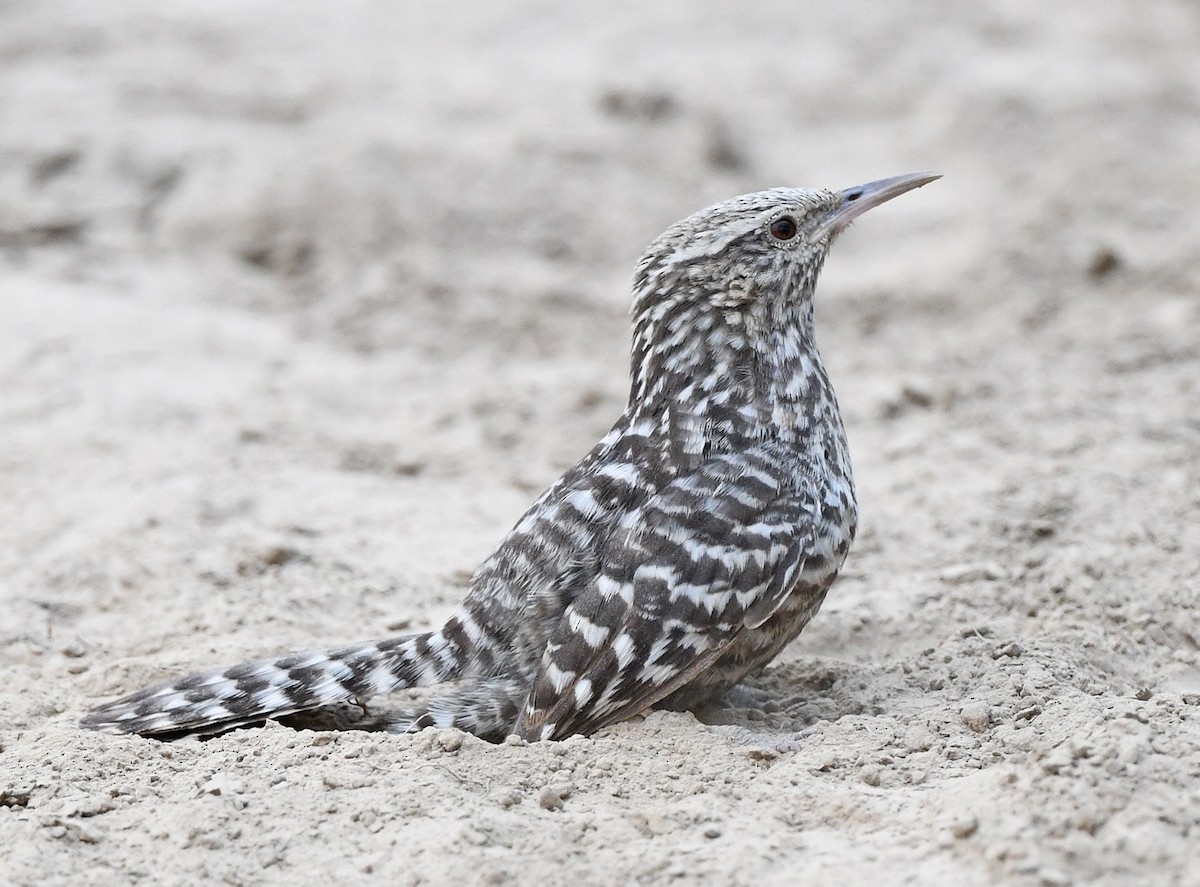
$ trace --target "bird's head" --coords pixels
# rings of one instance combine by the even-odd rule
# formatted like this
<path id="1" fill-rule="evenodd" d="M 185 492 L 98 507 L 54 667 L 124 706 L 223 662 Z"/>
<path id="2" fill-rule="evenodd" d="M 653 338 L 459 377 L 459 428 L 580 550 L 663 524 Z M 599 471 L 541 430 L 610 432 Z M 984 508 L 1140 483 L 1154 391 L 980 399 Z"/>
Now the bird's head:
<path id="1" fill-rule="evenodd" d="M 696 372 L 703 366 L 720 367 L 741 352 L 763 355 L 794 350 L 811 334 L 812 299 L 817 277 L 832 242 L 857 216 L 897 196 L 941 177 L 934 173 L 918 173 L 881 180 L 838 191 L 780 188 L 740 196 L 704 209 L 671 226 L 649 246 L 636 271 L 633 290 L 634 339 L 633 344 L 634 397 L 646 397 L 662 386 L 660 375 Z"/>

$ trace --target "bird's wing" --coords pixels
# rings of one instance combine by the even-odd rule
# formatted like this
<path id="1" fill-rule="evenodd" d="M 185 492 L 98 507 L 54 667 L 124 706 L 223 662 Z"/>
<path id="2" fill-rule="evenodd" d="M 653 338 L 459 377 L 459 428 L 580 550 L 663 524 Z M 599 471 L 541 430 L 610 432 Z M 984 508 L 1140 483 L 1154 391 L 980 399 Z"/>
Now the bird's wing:
<path id="1" fill-rule="evenodd" d="M 761 626 L 786 599 L 815 542 L 816 495 L 803 484 L 785 484 L 767 461 L 723 456 L 709 460 L 694 473 L 676 480 L 622 522 L 602 552 L 597 580 L 565 612 L 550 639 L 515 732 L 529 739 L 555 738 L 592 731 L 641 711 L 680 687 L 711 664 L 744 629 Z"/>

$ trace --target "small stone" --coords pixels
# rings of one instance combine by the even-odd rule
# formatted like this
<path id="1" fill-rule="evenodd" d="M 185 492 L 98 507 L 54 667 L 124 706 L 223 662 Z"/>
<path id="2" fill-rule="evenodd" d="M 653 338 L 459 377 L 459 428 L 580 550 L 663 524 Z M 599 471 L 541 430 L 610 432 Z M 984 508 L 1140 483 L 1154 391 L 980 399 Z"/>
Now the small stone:
<path id="1" fill-rule="evenodd" d="M 1102 247 L 1095 252 L 1089 262 L 1087 269 L 1088 276 L 1094 280 L 1098 280 L 1108 276 L 1120 268 L 1122 261 L 1120 255 L 1110 247 Z"/>
<path id="2" fill-rule="evenodd" d="M 678 109 L 678 104 L 674 97 L 665 91 L 648 91 L 642 92 L 631 90 L 613 89 L 608 91 L 601 97 L 600 108 L 611 117 L 652 122 L 661 121 L 673 115 Z"/>
<path id="3" fill-rule="evenodd" d="M 544 809 L 552 811 L 562 809 L 564 805 L 564 795 L 558 787 L 546 786 L 540 793 L 538 799 L 539 806 Z"/>
<path id="4" fill-rule="evenodd" d="M 1068 768 L 1072 765 L 1074 757 L 1068 747 L 1061 745 L 1051 751 L 1047 757 L 1041 762 L 1041 766 L 1044 771 L 1051 774 L 1056 774 Z"/>
<path id="5" fill-rule="evenodd" d="M 1142 757 L 1147 744 L 1144 738 L 1136 736 L 1130 736 L 1121 740 L 1118 747 L 1117 756 L 1118 761 L 1124 764 L 1136 764 Z"/>
<path id="6" fill-rule="evenodd" d="M 520 803 L 520 796 L 514 791 L 502 791 L 496 797 L 497 804 L 503 809 L 510 809 Z"/>
<path id="7" fill-rule="evenodd" d="M 32 797 L 32 789 L 23 786 L 0 789 L 0 807 L 19 808 L 23 808 L 28 806 Z"/>
<path id="8" fill-rule="evenodd" d="M 991 724 L 991 714 L 990 707 L 986 702 L 976 701 L 964 706 L 960 711 L 960 717 L 963 723 L 972 731 L 978 733 L 985 731 Z"/>
<path id="9" fill-rule="evenodd" d="M 456 730 L 444 730 L 439 732 L 436 742 L 442 750 L 448 752 L 456 752 L 462 747 L 462 736 L 460 732 Z"/>
<path id="10" fill-rule="evenodd" d="M 633 813 L 630 818 L 633 825 L 645 836 L 652 837 L 667 834 L 675 830 L 675 824 L 671 819 L 659 812 L 651 810 L 646 810 Z"/>
<path id="11" fill-rule="evenodd" d="M 216 796 L 220 796 L 224 789 L 223 781 L 219 775 L 215 775 L 198 786 L 201 794 L 210 794 Z"/>
<path id="12" fill-rule="evenodd" d="M 921 726 L 911 728 L 904 734 L 903 743 L 904 747 L 911 751 L 927 751 L 935 744 L 936 740 L 931 731 L 928 728 Z"/>
<path id="13" fill-rule="evenodd" d="M 293 562 L 307 560 L 306 556 L 299 550 L 291 546 L 277 545 L 263 550 L 259 556 L 263 564 L 277 567 L 286 565 Z"/>
<path id="14" fill-rule="evenodd" d="M 86 822 L 76 820 L 72 820 L 69 824 L 69 831 L 75 839 L 83 843 L 92 844 L 99 843 L 100 839 L 100 832 L 93 826 Z"/>
<path id="15" fill-rule="evenodd" d="M 932 390 L 922 382 L 908 381 L 901 387 L 901 395 L 905 402 L 920 408 L 929 408 L 934 402 L 934 395 Z"/>
<path id="16" fill-rule="evenodd" d="M 1004 571 L 998 564 L 990 563 L 963 563 L 950 566 L 942 570 L 939 575 L 940 580 L 947 584 L 958 585 L 981 581 L 996 581 L 1005 577 Z"/>
<path id="17" fill-rule="evenodd" d="M 962 638 L 971 638 L 976 637 L 985 638 L 992 637 L 994 633 L 994 629 L 990 626 L 986 625 L 978 625 L 976 626 L 969 626 L 960 630 L 958 635 Z M 931 649 L 930 653 L 934 652 Z"/>
<path id="18" fill-rule="evenodd" d="M 878 786 L 882 783 L 883 770 L 879 765 L 866 765 L 860 770 L 859 777 L 862 782 L 870 786 Z"/>
<path id="19" fill-rule="evenodd" d="M 970 814 L 951 821 L 948 828 L 951 834 L 956 838 L 960 840 L 968 838 L 974 834 L 978 829 L 978 819 Z"/>

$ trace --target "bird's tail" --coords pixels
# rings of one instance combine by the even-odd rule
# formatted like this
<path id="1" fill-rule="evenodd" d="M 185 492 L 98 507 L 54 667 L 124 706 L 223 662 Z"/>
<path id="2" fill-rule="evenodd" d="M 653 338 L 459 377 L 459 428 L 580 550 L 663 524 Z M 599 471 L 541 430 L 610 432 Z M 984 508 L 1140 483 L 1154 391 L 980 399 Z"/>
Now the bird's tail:
<path id="1" fill-rule="evenodd" d="M 81 722 L 82 727 L 109 732 L 132 733 L 165 738 L 193 734 L 209 735 L 247 724 L 308 711 L 350 699 L 361 698 L 415 686 L 428 686 L 460 676 L 467 658 L 465 650 L 444 630 L 254 661 L 193 675 L 134 693 L 95 708 Z"/>

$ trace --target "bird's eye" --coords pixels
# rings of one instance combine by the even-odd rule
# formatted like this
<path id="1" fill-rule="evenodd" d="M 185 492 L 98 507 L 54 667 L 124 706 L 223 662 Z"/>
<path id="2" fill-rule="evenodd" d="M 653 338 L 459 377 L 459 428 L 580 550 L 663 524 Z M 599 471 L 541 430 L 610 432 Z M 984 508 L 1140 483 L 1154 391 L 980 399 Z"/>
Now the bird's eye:
<path id="1" fill-rule="evenodd" d="M 798 229 L 796 221 L 791 216 L 783 216 L 772 222 L 769 229 L 772 236 L 778 240 L 783 241 L 790 240 L 796 236 Z"/>

